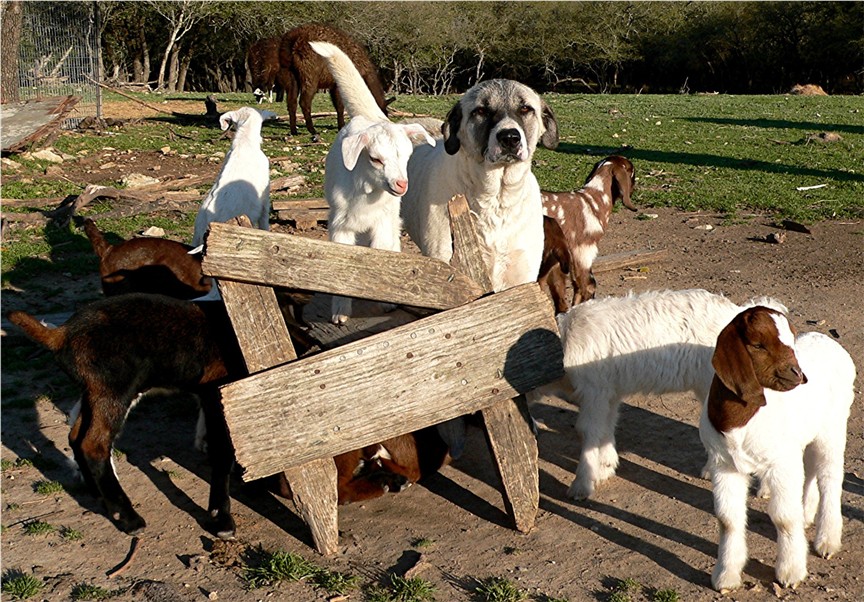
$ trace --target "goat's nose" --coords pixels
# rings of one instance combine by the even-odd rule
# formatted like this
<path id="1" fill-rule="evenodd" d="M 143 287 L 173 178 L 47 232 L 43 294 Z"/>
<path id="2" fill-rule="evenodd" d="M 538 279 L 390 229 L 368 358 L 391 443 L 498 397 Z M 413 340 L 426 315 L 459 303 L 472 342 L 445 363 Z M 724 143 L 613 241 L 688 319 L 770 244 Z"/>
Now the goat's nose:
<path id="1" fill-rule="evenodd" d="M 497 134 L 497 139 L 500 145 L 504 148 L 510 150 L 517 148 L 521 141 L 521 136 L 518 130 L 514 128 L 502 129 Z"/>
<path id="2" fill-rule="evenodd" d="M 400 194 L 404 194 L 407 190 L 408 184 L 408 179 L 399 179 L 394 182 L 393 187 L 395 192 Z"/>
<path id="3" fill-rule="evenodd" d="M 792 373 L 797 381 L 801 384 L 806 384 L 808 379 L 801 369 L 799 365 L 794 365 L 790 367 L 791 374 Z"/>

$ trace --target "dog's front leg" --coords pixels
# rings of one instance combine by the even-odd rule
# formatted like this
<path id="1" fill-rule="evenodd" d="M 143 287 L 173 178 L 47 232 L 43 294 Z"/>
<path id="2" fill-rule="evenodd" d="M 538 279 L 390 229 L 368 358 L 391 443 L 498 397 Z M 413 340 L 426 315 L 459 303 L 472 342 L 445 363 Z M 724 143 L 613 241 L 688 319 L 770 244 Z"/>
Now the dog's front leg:
<path id="1" fill-rule="evenodd" d="M 211 467 L 210 490 L 208 505 L 208 514 L 213 523 L 213 531 L 220 539 L 233 539 L 236 531 L 236 525 L 231 513 L 229 490 L 230 482 L 230 474 L 234 464 L 234 452 L 223 416 L 219 392 L 215 387 L 207 386 L 199 392 L 201 407 L 207 428 L 208 443 L 207 448 Z"/>

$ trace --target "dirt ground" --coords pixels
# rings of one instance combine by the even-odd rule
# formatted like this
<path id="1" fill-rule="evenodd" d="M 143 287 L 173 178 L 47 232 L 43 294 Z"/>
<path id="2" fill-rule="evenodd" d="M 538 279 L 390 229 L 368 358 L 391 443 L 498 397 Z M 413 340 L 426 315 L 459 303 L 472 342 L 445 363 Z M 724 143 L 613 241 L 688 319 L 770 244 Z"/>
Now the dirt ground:
<path id="1" fill-rule="evenodd" d="M 355 574 L 366 584 L 417 565 L 417 575 L 435 584 L 437 601 L 477 601 L 476 580 L 491 576 L 506 577 L 536 600 L 608 600 L 617 579 L 633 579 L 641 585 L 630 594 L 632 600 L 650 600 L 657 590 L 673 589 L 686 601 L 724 599 L 709 586 L 718 540 L 709 483 L 697 476 L 705 458 L 697 430 L 699 403 L 685 395 L 633 398 L 624 406 L 617 431 L 621 465 L 616 476 L 598 489 L 595 500 L 576 503 L 565 496 L 580 451 L 575 426 L 578 408 L 553 398 L 531 408 L 539 422 L 540 508 L 533 531 L 522 535 L 510 527 L 482 432 L 472 431 L 467 452 L 460 460 L 415 487 L 368 502 L 339 508 L 340 552 L 330 559 L 319 556 L 310 546 L 311 536 L 292 505 L 249 485 L 234 484 L 233 497 L 239 537 L 231 543 L 217 542 L 206 528 L 208 462 L 192 445 L 196 414 L 193 400 L 155 398 L 135 409 L 117 446 L 124 453 L 115 460 L 121 482 L 148 523 L 138 552 L 121 575 L 110 578 L 105 574 L 126 559 L 132 539 L 111 526 L 98 501 L 75 484 L 64 463 L 68 448 L 65 416 L 78 396 L 73 387 L 46 387 L 38 375 L 52 371 L 47 356 L 32 345 L 32 368 L 3 372 L 4 386 L 37 401 L 34 407 L 3 407 L 2 460 L 31 459 L 34 464 L 5 469 L 2 475 L 2 568 L 32 572 L 47 584 L 35 600 L 63 601 L 82 582 L 121 592 L 113 599 L 167 602 L 203 600 L 285 600 L 303 602 L 331 599 L 308 583 L 286 583 L 247 592 L 240 579 L 241 563 L 258 547 L 296 552 L 324 568 Z M 864 361 L 864 222 L 825 222 L 813 225 L 810 234 L 788 231 L 784 244 L 768 244 L 765 236 L 781 231 L 772 219 L 755 215 L 730 224 L 717 215 L 645 208 L 652 220 L 622 210 L 613 215 L 600 255 L 644 249 L 667 249 L 668 257 L 660 263 L 597 274 L 599 297 L 655 289 L 705 288 L 741 302 L 755 295 L 771 295 L 785 302 L 797 327 L 832 334 L 851 353 L 861 371 Z M 843 497 L 844 547 L 832 560 L 809 556 L 810 577 L 794 591 L 772 585 L 776 546 L 764 499 L 751 498 L 746 586 L 729 600 L 864 600 L 864 414 L 860 378 L 849 424 Z M 96 275 L 63 284 L 70 301 L 99 294 Z M 26 290 L 3 293 L 4 310 L 29 306 Z M 34 519 L 52 524 L 57 530 L 45 535 L 25 535 L 24 525 Z M 36 491 L 36 482 L 58 479 L 68 490 L 46 495 Z M 31 344 L 13 335 L 3 338 L 3 348 Z M 62 536 L 63 528 L 81 532 L 78 540 Z M 355 590 L 349 600 L 364 600 L 364 594 Z M 322 229 L 298 234 L 324 236 Z M 200 169 L 218 169 L 202 161 Z M 192 173 L 186 164 L 177 173 Z"/>

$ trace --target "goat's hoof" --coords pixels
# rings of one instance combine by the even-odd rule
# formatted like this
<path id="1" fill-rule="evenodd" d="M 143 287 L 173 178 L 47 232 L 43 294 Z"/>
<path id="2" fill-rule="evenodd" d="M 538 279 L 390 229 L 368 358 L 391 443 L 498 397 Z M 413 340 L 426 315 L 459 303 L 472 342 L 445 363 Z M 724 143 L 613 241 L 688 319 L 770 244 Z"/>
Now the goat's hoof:
<path id="1" fill-rule="evenodd" d="M 139 515 L 135 514 L 130 518 L 119 517 L 118 520 L 120 529 L 127 534 L 133 536 L 140 534 L 146 527 L 146 521 Z"/>
<path id="2" fill-rule="evenodd" d="M 340 325 L 345 324 L 348 320 L 348 316 L 343 314 L 334 314 L 331 318 L 331 322 L 335 325 Z"/>
<path id="3" fill-rule="evenodd" d="M 567 497 L 577 501 L 586 500 L 594 493 L 594 488 L 592 484 L 585 485 L 574 480 L 567 492 Z"/>
<path id="4" fill-rule="evenodd" d="M 218 538 L 222 540 L 234 540 L 236 533 L 236 525 L 231 515 L 226 513 L 220 513 L 215 516 L 214 519 L 213 531 Z"/>
<path id="5" fill-rule="evenodd" d="M 715 590 L 725 595 L 742 587 L 743 583 L 740 575 L 726 574 L 712 575 L 712 584 Z"/>

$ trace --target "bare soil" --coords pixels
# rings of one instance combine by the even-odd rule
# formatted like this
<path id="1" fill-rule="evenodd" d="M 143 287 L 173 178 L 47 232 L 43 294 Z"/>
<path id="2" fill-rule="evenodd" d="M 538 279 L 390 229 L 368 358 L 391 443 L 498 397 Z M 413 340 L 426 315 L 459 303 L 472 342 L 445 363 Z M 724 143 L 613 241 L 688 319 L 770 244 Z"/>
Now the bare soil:
<path id="1" fill-rule="evenodd" d="M 240 578 L 242 564 L 253 557 L 257 547 L 295 552 L 324 568 L 351 573 L 367 584 L 418 565 L 417 575 L 435 584 L 437 601 L 478 601 L 477 578 L 504 576 L 536 600 L 607 600 L 620 579 L 631 579 L 641 584 L 630 593 L 631 600 L 651 600 L 658 590 L 674 589 L 682 600 L 721 600 L 710 584 L 717 539 L 710 484 L 697 476 L 705 458 L 696 428 L 700 405 L 686 395 L 634 398 L 624 405 L 617 435 L 621 464 L 617 475 L 599 489 L 594 500 L 576 503 L 565 496 L 580 452 L 575 423 L 579 409 L 554 398 L 532 408 L 539 423 L 541 507 L 533 531 L 523 535 L 510 528 L 482 432 L 472 431 L 467 452 L 460 460 L 420 484 L 369 502 L 340 507 L 340 551 L 334 558 L 321 558 L 311 547 L 311 536 L 292 505 L 251 485 L 234 484 L 233 496 L 239 536 L 234 542 L 218 542 L 206 529 L 208 462 L 192 445 L 196 416 L 195 402 L 187 397 L 153 398 L 136 408 L 117 447 L 124 453 L 115 460 L 120 480 L 148 524 L 138 551 L 121 575 L 107 576 L 130 552 L 131 538 L 113 528 L 96 499 L 74 483 L 64 459 L 68 453 L 66 417 L 78 394 L 54 368 L 48 355 L 15 334 L 3 338 L 3 350 L 29 348 L 27 365 L 3 366 L 3 394 L 30 402 L 2 404 L 2 460 L 30 459 L 34 464 L 5 469 L 2 474 L 2 568 L 32 572 L 47 584 L 34 600 L 69 601 L 74 586 L 85 583 L 120 591 L 114 599 L 168 602 L 203 600 L 287 600 L 303 602 L 332 599 L 309 583 L 286 583 L 247 592 Z M 864 222 L 823 222 L 811 226 L 811 234 L 783 230 L 770 218 L 755 215 L 732 224 L 715 215 L 646 208 L 655 220 L 622 211 L 613 215 L 600 255 L 643 249 L 668 249 L 668 258 L 660 263 L 598 274 L 598 296 L 619 295 L 631 290 L 706 288 L 740 302 L 757 295 L 770 295 L 785 301 L 798 328 L 829 333 L 849 350 L 860 369 L 864 364 Z M 776 535 L 762 499 L 751 498 L 746 586 L 730 600 L 864 600 L 864 412 L 860 380 L 849 424 L 843 497 L 844 549 L 829 561 L 810 555 L 808 580 L 793 591 L 772 584 Z M 98 297 L 98 278 L 65 278 L 60 285 L 71 310 L 83 299 Z M 154 159 L 176 174 L 216 171 L 219 165 L 159 157 Z M 26 290 L 3 292 L 3 309 L 39 307 Z M 24 525 L 33 520 L 45 521 L 57 529 L 46 535 L 26 535 Z M 36 482 L 60 480 L 68 489 L 46 496 L 35 491 Z M 785 232 L 783 244 L 765 242 L 768 234 Z M 63 528 L 80 532 L 80 540 L 62 536 Z M 297 234 L 321 237 L 326 232 L 320 228 Z M 355 590 L 349 599 L 364 600 L 364 594 Z M 286 223 L 274 228 L 292 232 Z"/>

